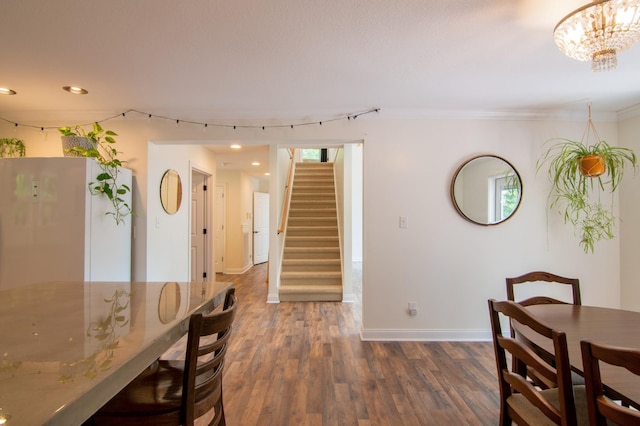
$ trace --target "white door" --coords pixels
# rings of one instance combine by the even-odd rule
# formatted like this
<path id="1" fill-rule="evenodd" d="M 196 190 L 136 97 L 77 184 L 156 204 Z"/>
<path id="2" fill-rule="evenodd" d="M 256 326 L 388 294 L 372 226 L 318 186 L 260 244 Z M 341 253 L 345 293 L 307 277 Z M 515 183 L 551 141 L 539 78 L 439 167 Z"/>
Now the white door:
<path id="1" fill-rule="evenodd" d="M 215 273 L 225 273 L 225 265 L 224 261 L 225 257 L 225 245 L 226 233 L 225 229 L 226 217 L 226 184 L 216 184 L 215 209 L 215 227 L 214 238 L 215 242 L 214 257 L 215 255 L 214 265 Z"/>
<path id="2" fill-rule="evenodd" d="M 191 225 L 191 260 L 190 281 L 209 281 L 206 270 L 207 264 L 206 257 L 207 215 L 206 190 L 207 176 L 192 169 Z"/>
<path id="3" fill-rule="evenodd" d="M 253 209 L 253 254 L 254 264 L 265 263 L 268 259 L 269 237 L 269 194 L 267 193 L 254 192 Z"/>

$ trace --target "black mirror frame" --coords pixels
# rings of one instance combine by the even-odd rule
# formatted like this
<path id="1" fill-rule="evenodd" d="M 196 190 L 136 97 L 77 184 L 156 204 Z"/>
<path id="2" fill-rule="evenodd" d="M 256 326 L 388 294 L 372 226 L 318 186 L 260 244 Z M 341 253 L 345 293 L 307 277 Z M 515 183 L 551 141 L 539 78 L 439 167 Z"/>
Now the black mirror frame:
<path id="1" fill-rule="evenodd" d="M 523 184 L 522 179 L 517 169 L 508 161 L 502 157 L 492 154 L 479 154 L 463 162 L 457 169 L 454 174 L 450 184 L 450 198 L 455 209 L 462 218 L 472 223 L 483 226 L 493 226 L 501 224 L 507 221 L 515 215 L 522 203 L 523 193 Z M 499 221 L 491 223 L 487 223 L 479 222 L 467 216 L 460 208 L 457 203 L 455 196 L 455 183 L 458 176 L 464 167 L 474 160 L 486 157 L 491 157 L 502 161 L 508 165 L 514 172 L 518 179 L 519 185 L 519 193 L 520 191 L 518 202 L 515 208 L 509 216 Z"/>
<path id="2" fill-rule="evenodd" d="M 172 169 L 167 169 L 163 174 L 160 184 L 160 190 L 159 192 L 161 204 L 164 210 L 167 214 L 172 215 L 176 214 L 180 209 L 182 202 L 182 198 L 183 193 L 182 188 L 182 180 L 179 174 L 176 170 Z M 165 180 L 169 178 L 169 176 L 176 174 L 178 186 L 177 193 L 173 196 L 177 197 L 176 207 L 175 211 L 170 210 L 169 207 L 165 202 L 163 191 L 163 188 L 165 184 Z M 171 194 L 166 194 L 168 198 Z"/>

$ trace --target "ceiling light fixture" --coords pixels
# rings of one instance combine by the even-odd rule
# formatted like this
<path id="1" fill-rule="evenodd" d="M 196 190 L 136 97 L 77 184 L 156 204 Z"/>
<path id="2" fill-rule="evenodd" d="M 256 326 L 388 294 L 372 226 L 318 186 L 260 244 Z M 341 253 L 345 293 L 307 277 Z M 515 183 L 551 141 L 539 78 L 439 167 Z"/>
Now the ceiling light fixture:
<path id="1" fill-rule="evenodd" d="M 258 166 L 261 164 L 258 162 L 252 162 L 251 165 L 254 166 Z"/>
<path id="2" fill-rule="evenodd" d="M 68 92 L 73 94 L 82 95 L 86 94 L 89 92 L 87 90 L 80 87 L 72 86 L 63 86 L 63 89 Z"/>
<path id="3" fill-rule="evenodd" d="M 568 56 L 581 61 L 592 61 L 592 71 L 608 71 L 617 67 L 617 53 L 629 48 L 640 39 L 640 0 L 599 0 L 585 5 L 566 16 L 558 23 L 554 30 L 554 39 L 560 50 Z"/>
<path id="4" fill-rule="evenodd" d="M 17 92 L 13 90 L 6 88 L 0 88 L 0 94 L 7 95 L 15 95 Z"/>
<path id="5" fill-rule="evenodd" d="M 238 144 L 234 144 L 230 146 L 230 148 L 235 149 L 239 149 L 242 147 Z"/>

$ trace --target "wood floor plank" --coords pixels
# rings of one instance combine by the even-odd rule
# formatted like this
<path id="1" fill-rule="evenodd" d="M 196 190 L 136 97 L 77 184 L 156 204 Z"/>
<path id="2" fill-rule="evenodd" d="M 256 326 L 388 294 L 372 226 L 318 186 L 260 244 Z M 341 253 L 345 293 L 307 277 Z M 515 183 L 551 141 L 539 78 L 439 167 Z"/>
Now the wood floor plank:
<path id="1" fill-rule="evenodd" d="M 308 426 L 459 425 L 494 425 L 498 423 L 499 401 L 493 349 L 491 342 L 364 342 L 360 340 L 361 315 L 359 303 L 321 302 L 287 302 L 267 305 L 266 264 L 254 267 L 243 275 L 217 275 L 216 280 L 234 282 L 239 304 L 224 372 L 224 403 L 228 425 Z M 360 271 L 355 268 L 354 281 L 361 277 Z"/>

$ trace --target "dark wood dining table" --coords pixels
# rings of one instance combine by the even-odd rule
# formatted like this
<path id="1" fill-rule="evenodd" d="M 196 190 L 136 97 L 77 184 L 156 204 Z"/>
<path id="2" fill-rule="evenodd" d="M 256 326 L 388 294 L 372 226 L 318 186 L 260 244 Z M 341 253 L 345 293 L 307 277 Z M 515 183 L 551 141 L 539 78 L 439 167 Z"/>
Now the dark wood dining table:
<path id="1" fill-rule="evenodd" d="M 605 344 L 625 347 L 640 348 L 640 312 L 636 312 L 617 309 L 580 305 L 563 304 L 528 305 L 528 310 L 539 319 L 555 329 L 560 330 L 566 333 L 570 362 L 573 370 L 579 374 L 583 375 L 583 366 L 580 345 L 580 341 L 587 339 Z M 603 383 L 612 397 L 622 400 L 640 409 L 640 388 L 637 377 L 617 367 L 601 364 L 601 370 Z M 546 351 L 552 351 L 551 342 L 534 334 L 525 327 L 514 325 L 518 332 L 532 343 Z"/>
<path id="2" fill-rule="evenodd" d="M 183 336 L 187 333 L 190 315 L 196 312 L 207 312 L 222 304 L 227 289 L 232 287 L 232 283 L 172 282 L 49 282 L 0 289 L 0 296 L 3 306 L 0 310 L 0 424 L 15 425 L 79 425 Z"/>

